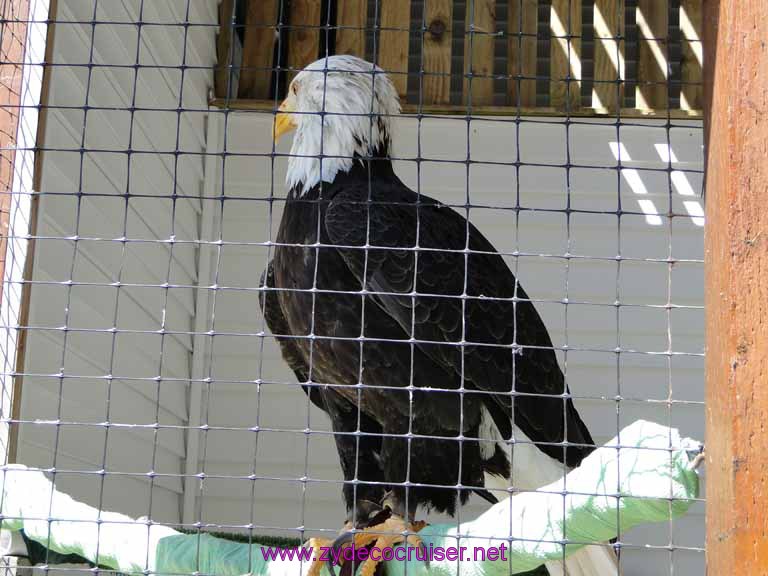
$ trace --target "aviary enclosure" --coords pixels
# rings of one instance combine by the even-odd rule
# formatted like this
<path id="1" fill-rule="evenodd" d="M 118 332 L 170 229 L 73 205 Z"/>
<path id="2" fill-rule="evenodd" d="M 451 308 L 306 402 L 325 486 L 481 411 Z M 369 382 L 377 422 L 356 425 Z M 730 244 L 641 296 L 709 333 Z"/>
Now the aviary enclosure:
<path id="1" fill-rule="evenodd" d="M 411 190 L 440 201 L 472 222 L 495 247 L 541 317 L 574 404 L 599 448 L 636 421 L 649 421 L 704 440 L 703 177 L 702 0 L 4 0 L 2 25 L 4 122 L 2 179 L 6 245 L 2 311 L 4 365 L 2 407 L 5 461 L 43 472 L 58 492 L 46 493 L 48 538 L 40 551 L 24 527 L 25 555 L 57 572 L 55 552 L 75 552 L 67 561 L 131 572 L 98 556 L 103 512 L 78 520 L 53 494 L 66 494 L 95 510 L 137 518 L 150 546 L 150 526 L 195 534 L 213 533 L 242 542 L 297 544 L 314 537 L 334 538 L 347 518 L 341 495 L 343 481 L 330 420 L 305 394 L 262 315 L 260 301 L 270 290 L 261 277 L 279 247 L 278 230 L 286 203 L 291 137 L 275 142 L 273 122 L 297 72 L 323 56 L 347 53 L 375 63 L 392 78 L 403 112 L 391 118 L 394 171 Z M 704 574 L 704 498 L 689 494 L 683 515 L 670 493 L 657 508 L 661 518 L 586 544 L 604 545 L 616 555 L 616 574 Z M 88 546 L 46 546 L 68 519 L 73 534 L 94 523 L 96 557 L 87 556 Z M 474 495 L 454 518 L 419 512 L 431 525 L 459 525 L 477 518 L 492 505 Z M 561 573 L 578 574 L 564 562 L 568 535 L 554 544 L 562 548 Z M 163 572 L 147 552 L 146 570 Z M 663 446 L 673 460 L 672 432 Z M 507 487 L 517 503 L 514 474 Z M 558 560 L 545 568 L 556 575 Z"/>

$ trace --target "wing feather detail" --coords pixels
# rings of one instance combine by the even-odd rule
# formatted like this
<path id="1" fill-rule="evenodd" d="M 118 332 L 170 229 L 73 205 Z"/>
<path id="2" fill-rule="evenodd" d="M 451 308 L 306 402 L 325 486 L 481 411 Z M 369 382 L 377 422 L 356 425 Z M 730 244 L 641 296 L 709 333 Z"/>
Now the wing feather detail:
<path id="1" fill-rule="evenodd" d="M 385 185 L 361 183 L 331 188 L 323 222 L 330 245 L 335 245 L 351 272 L 374 294 L 373 299 L 434 362 L 464 378 L 465 389 L 494 393 L 487 396 L 493 412 L 506 414 L 506 421 L 496 423 L 507 438 L 511 433 L 510 416 L 532 441 L 550 443 L 539 446 L 541 450 L 571 465 L 577 465 L 590 448 L 552 446 L 566 438 L 577 445 L 594 443 L 572 404 L 548 332 L 534 306 L 504 260 L 485 237 L 459 213 L 423 195 L 418 195 L 396 180 Z"/>

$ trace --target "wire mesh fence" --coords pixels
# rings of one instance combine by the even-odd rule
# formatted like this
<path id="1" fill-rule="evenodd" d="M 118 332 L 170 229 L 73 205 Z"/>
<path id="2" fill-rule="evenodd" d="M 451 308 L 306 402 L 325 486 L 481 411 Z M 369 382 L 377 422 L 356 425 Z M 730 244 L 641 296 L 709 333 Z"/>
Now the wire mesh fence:
<path id="1" fill-rule="evenodd" d="M 348 519 L 361 526 L 386 504 L 407 520 L 465 524 L 505 497 L 541 492 L 627 426 L 643 418 L 703 439 L 703 238 L 700 3 L 693 0 L 304 1 L 186 0 L 3 0 L 3 69 L 2 180 L 7 211 L 2 313 L 4 460 L 45 472 L 59 490 L 95 508 L 98 542 L 102 512 L 118 512 L 151 524 L 264 544 L 335 536 Z M 701 574 L 704 561 L 703 502 L 697 498 L 687 516 L 673 514 L 677 499 L 668 497 L 664 522 L 618 532 L 610 542 L 564 538 L 548 572 L 580 573 L 566 563 L 566 544 L 589 544 L 615 555 L 622 574 Z M 73 569 L 55 565 L 49 545 L 35 558 L 53 571 Z M 46 521 L 67 521 L 52 495 Z M 321 60 L 335 54 L 352 54 L 362 59 Z M 144 571 L 157 567 L 148 551 Z"/>

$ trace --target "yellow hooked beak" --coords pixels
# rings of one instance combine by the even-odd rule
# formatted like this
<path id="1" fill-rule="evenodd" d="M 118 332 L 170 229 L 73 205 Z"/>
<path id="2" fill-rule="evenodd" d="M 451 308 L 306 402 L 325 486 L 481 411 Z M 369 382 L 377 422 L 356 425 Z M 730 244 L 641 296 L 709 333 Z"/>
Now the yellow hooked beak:
<path id="1" fill-rule="evenodd" d="M 277 143 L 282 135 L 296 129 L 297 126 L 293 118 L 293 113 L 295 109 L 292 95 L 291 95 L 282 102 L 275 117 L 273 129 L 274 142 Z"/>

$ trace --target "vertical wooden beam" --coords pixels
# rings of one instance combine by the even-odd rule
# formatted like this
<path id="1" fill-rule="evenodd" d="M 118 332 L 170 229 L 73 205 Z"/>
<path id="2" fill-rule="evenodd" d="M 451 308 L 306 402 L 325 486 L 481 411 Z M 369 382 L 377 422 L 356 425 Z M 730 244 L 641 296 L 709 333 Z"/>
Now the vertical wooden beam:
<path id="1" fill-rule="evenodd" d="M 464 42 L 465 49 L 464 56 L 464 73 L 473 75 L 472 80 L 465 76 L 463 88 L 463 100 L 465 104 L 480 105 L 488 105 L 493 104 L 493 84 L 495 36 L 496 17 L 495 12 L 495 0 L 467 0 L 466 13 L 466 26 Z"/>
<path id="2" fill-rule="evenodd" d="M 287 64 L 289 68 L 296 71 L 287 75 L 290 82 L 296 73 L 318 58 L 321 20 L 321 2 L 317 0 L 293 0 L 290 5 L 289 23 L 291 27 L 288 36 L 288 45 Z"/>
<path id="3" fill-rule="evenodd" d="M 381 31 L 378 46 L 378 65 L 389 74 L 401 98 L 405 98 L 407 94 L 409 46 L 409 39 L 411 0 L 388 0 L 381 3 Z"/>
<path id="4" fill-rule="evenodd" d="M 367 22 L 367 0 L 337 0 L 337 25 L 335 54 L 347 54 L 365 58 L 365 30 Z"/>
<path id="5" fill-rule="evenodd" d="M 4 276 L 10 219 L 17 140 L 17 132 L 21 115 L 22 87 L 22 77 L 29 16 L 29 0 L 11 0 L 0 7 L 0 73 L 0 302 L 4 291 L 2 283 Z M 9 412 L 3 409 L 3 416 L 8 417 Z"/>
<path id="6" fill-rule="evenodd" d="M 668 106 L 668 88 L 667 84 L 668 76 L 668 0 L 638 0 L 636 15 L 639 39 L 638 81 L 636 91 L 636 108 L 643 109 L 666 110 Z"/>
<path id="7" fill-rule="evenodd" d="M 765 573 L 768 566 L 768 387 L 768 215 L 768 163 L 765 156 L 768 139 L 768 63 L 766 43 L 768 36 L 768 4 L 763 0 L 709 0 L 704 3 L 704 30 L 707 104 L 706 115 L 708 134 L 706 254 L 707 374 L 706 418 L 707 496 L 707 573 L 712 575 Z"/>
<path id="8" fill-rule="evenodd" d="M 681 0 L 680 11 L 680 26 L 682 37 L 682 83 L 680 99 L 681 110 L 701 110 L 703 105 L 702 74 L 703 61 L 702 30 L 702 0 Z"/>
<path id="9" fill-rule="evenodd" d="M 450 102 L 450 88 L 452 29 L 452 0 L 427 0 L 425 7 L 425 20 L 427 29 L 424 33 L 423 46 L 423 65 L 424 69 L 423 94 L 423 104 L 446 104 Z"/>
<path id="10" fill-rule="evenodd" d="M 624 41 L 615 39 L 625 35 L 625 25 L 624 16 L 625 4 L 624 0 L 595 0 L 594 9 L 595 52 L 594 59 L 594 81 L 592 95 L 592 107 L 613 112 L 617 111 L 623 103 L 623 93 L 625 75 L 624 48 Z"/>
<path id="11" fill-rule="evenodd" d="M 248 3 L 241 69 L 238 91 L 238 98 L 250 98 L 265 99 L 269 97 L 271 83 L 273 76 L 273 64 L 274 48 L 276 40 L 278 11 L 278 0 L 250 0 Z"/>
<path id="12" fill-rule="evenodd" d="M 232 97 L 237 93 L 235 87 L 230 85 L 233 83 L 231 71 L 232 62 L 233 20 L 234 0 L 221 0 L 219 7 L 219 31 L 217 39 L 217 65 L 214 74 L 214 89 L 218 98 L 228 98 Z"/>
<path id="13" fill-rule="evenodd" d="M 30 201 L 29 226 L 29 239 L 27 243 L 26 256 L 24 263 L 22 293 L 19 307 L 17 343 L 15 365 L 16 376 L 14 376 L 11 418 L 16 421 L 21 420 L 21 405 L 26 367 L 26 356 L 30 317 L 32 284 L 36 250 L 36 239 L 38 231 L 40 193 L 34 193 Z M 35 139 L 37 149 L 34 157 L 32 190 L 38 192 L 42 190 L 43 169 L 46 156 L 46 137 L 51 99 L 52 78 L 55 67 L 56 25 L 58 13 L 58 0 L 49 0 L 48 15 L 43 73 L 39 102 L 40 108 Z M 19 424 L 14 422 L 10 427 L 6 460 L 9 464 L 17 462 Z"/>
<path id="14" fill-rule="evenodd" d="M 29 0 L 10 0 L 0 8 L 0 96 L 0 208 L 0 300 L 5 297 L 10 303 L 10 292 L 2 283 L 7 278 L 13 278 L 6 269 L 8 244 L 15 241 L 8 237 L 10 231 L 19 234 L 19 230 L 11 230 L 12 194 L 17 161 L 21 161 L 22 153 L 17 154 L 19 126 L 23 113 L 21 106 L 23 99 L 23 64 L 27 47 L 28 22 L 31 14 Z M 21 376 L 5 375 L 1 380 L 0 415 L 5 419 L 20 419 L 21 395 Z M 0 459 L 5 463 L 15 462 L 18 436 L 18 424 L 6 423 L 0 424 Z M 19 364 L 19 358 L 24 356 L 22 342 L 26 342 L 26 330 L 20 328 L 17 332 L 15 358 L 17 364 L 13 364 L 14 350 L 3 350 L 7 356 L 3 363 L 4 371 L 9 372 L 15 369 L 19 374 L 24 372 L 24 363 Z M 18 311 L 18 324 L 25 327 L 28 323 L 30 286 L 24 283 Z M 53 39 L 53 22 L 48 27 L 46 57 L 50 56 Z M 43 70 L 43 92 L 47 95 L 49 87 L 50 67 Z M 30 217 L 38 215 L 35 207 L 38 196 L 33 195 Z M 43 123 L 48 109 L 40 108 L 38 127 Z M 36 219 L 30 219 L 29 233 L 34 235 L 37 227 Z M 12 331 L 14 320 L 12 316 L 3 320 L 11 323 L 5 330 Z M 53 3 L 48 19 L 55 20 L 55 3 Z M 6 338 L 6 345 L 14 345 L 14 338 Z M 27 249 L 28 260 L 32 260 L 33 252 Z M 38 151 L 35 155 L 35 163 L 43 152 Z M 26 275 L 27 268 L 25 263 L 25 280 L 31 277 Z M 28 248 L 35 240 L 31 238 L 28 243 Z"/>
<path id="15" fill-rule="evenodd" d="M 508 50 L 509 58 L 508 62 L 509 86 L 509 104 L 514 106 L 527 107 L 536 107 L 537 42 L 538 14 L 538 0 L 510 0 L 508 15 L 508 25 L 509 35 Z M 516 79 L 517 76 L 528 79 Z"/>
<path id="16" fill-rule="evenodd" d="M 551 64 L 550 103 L 552 107 L 574 110 L 580 108 L 582 71 L 581 60 L 581 39 L 582 33 L 581 0 L 552 0 L 550 26 L 552 35 L 550 60 Z"/>

